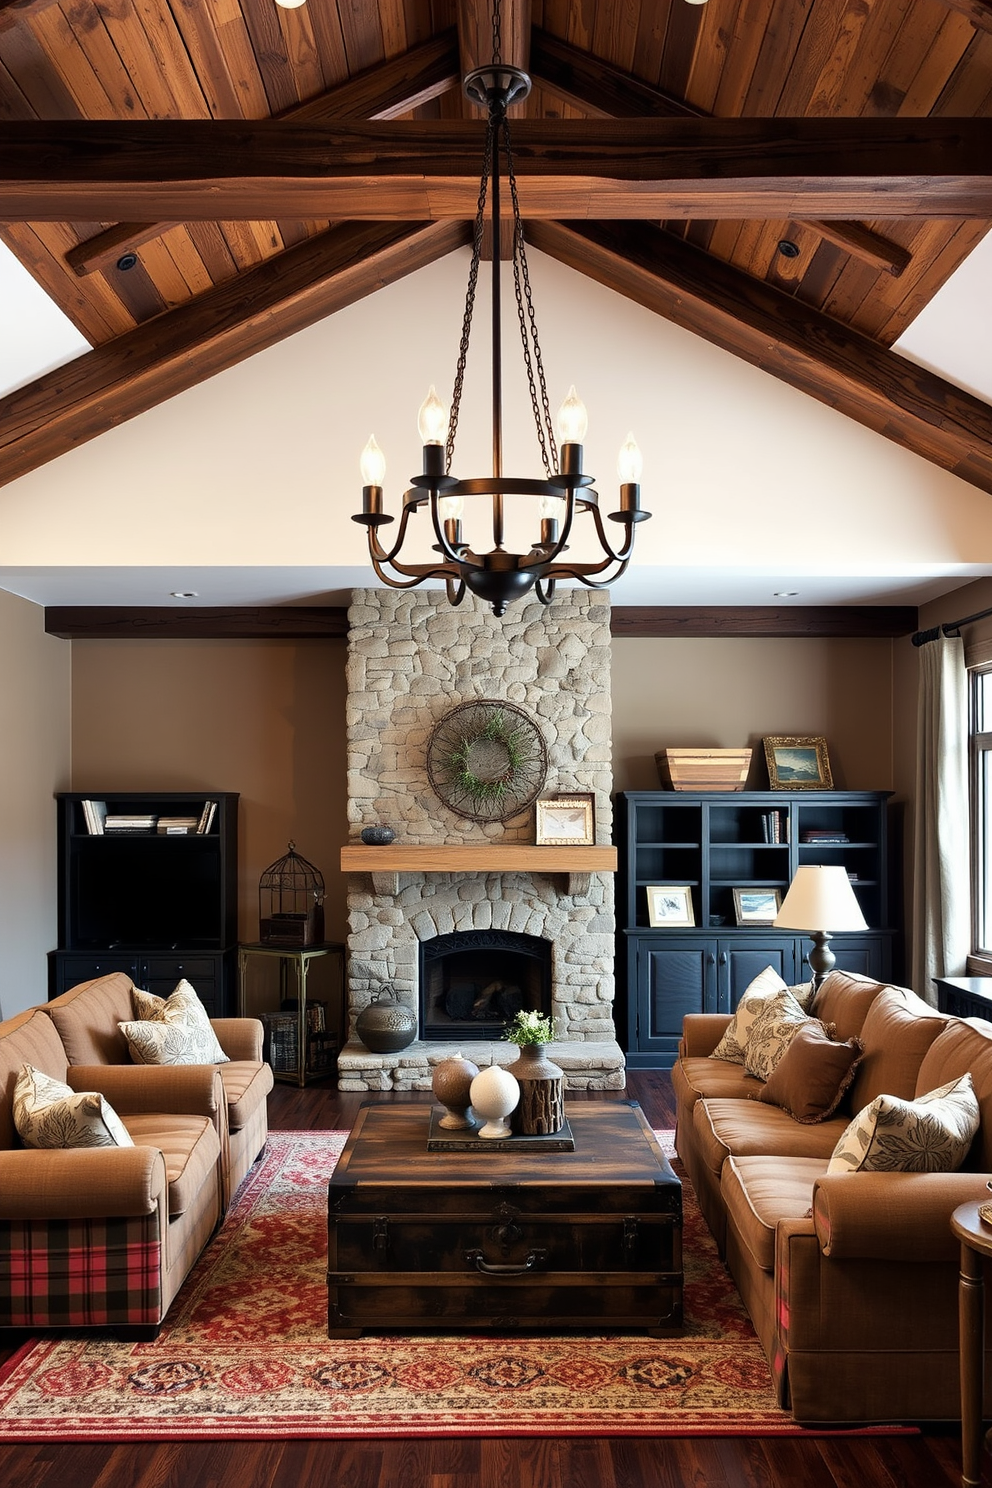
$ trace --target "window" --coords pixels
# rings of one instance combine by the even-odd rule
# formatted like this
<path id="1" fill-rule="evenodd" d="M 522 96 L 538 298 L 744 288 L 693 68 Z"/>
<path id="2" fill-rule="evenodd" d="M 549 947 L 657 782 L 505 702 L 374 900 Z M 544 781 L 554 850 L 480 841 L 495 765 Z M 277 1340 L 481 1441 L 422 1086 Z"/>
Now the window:
<path id="1" fill-rule="evenodd" d="M 971 671 L 970 752 L 971 835 L 973 860 L 973 954 L 992 963 L 992 668 Z"/>

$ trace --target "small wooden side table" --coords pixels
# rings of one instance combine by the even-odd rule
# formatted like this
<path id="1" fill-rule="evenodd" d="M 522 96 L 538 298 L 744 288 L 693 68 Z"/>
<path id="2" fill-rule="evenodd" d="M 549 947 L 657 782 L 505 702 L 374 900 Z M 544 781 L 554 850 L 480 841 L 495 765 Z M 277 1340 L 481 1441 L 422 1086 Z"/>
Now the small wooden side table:
<path id="1" fill-rule="evenodd" d="M 335 942 L 323 942 L 300 948 L 261 943 L 241 944 L 238 949 L 238 996 L 240 1016 L 247 1016 L 247 970 L 250 959 L 257 956 L 278 958 L 279 963 L 280 991 L 283 998 L 288 992 L 288 970 L 291 965 L 295 971 L 297 1028 L 296 1033 L 296 1069 L 291 1071 L 273 1069 L 274 1077 L 296 1083 L 300 1088 L 306 1085 L 308 1073 L 321 1078 L 327 1071 L 316 1073 L 308 1071 L 307 1062 L 308 1041 L 307 980 L 311 960 L 336 953 L 341 956 L 342 974 L 342 985 L 336 1021 L 337 1043 L 340 1048 L 343 994 L 343 974 L 345 945 Z"/>
<path id="2" fill-rule="evenodd" d="M 974 976 L 932 978 L 937 992 L 938 1009 L 943 1013 L 959 1017 L 978 1017 L 986 1019 L 992 1018 L 992 977 Z"/>
<path id="3" fill-rule="evenodd" d="M 992 1256 L 992 1228 L 979 1217 L 977 1201 L 960 1205 L 951 1215 L 951 1228 L 961 1244 L 961 1264 L 959 1286 L 959 1335 L 962 1449 L 962 1488 L 979 1488 L 981 1481 L 981 1461 L 984 1442 L 983 1415 L 985 1360 L 984 1259 Z"/>

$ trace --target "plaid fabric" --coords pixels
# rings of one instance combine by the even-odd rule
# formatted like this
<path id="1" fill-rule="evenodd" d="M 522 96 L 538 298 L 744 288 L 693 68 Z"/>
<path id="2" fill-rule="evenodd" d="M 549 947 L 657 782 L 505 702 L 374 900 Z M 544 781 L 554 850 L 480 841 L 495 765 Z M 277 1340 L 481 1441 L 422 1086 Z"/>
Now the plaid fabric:
<path id="1" fill-rule="evenodd" d="M 65 1327 L 158 1323 L 162 1317 L 161 1284 L 162 1251 L 157 1214 L 130 1218 L 63 1221 L 0 1221 L 0 1324 L 15 1327 Z"/>

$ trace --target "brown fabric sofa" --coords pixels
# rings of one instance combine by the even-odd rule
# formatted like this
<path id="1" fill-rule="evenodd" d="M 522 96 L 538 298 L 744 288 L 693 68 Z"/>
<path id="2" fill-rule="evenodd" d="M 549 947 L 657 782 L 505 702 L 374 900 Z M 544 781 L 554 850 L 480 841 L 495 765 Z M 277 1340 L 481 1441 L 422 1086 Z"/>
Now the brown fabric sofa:
<path id="1" fill-rule="evenodd" d="M 730 1019 L 712 1015 L 686 1018 L 680 1058 L 673 1073 L 677 1102 L 677 1148 L 765 1349 L 780 1402 L 804 1423 L 954 1420 L 960 1416 L 958 1377 L 958 1247 L 950 1232 L 950 1213 L 961 1202 L 987 1197 L 986 1182 L 992 1175 L 992 1023 L 943 1017 L 908 991 L 835 971 L 825 981 L 811 1011 L 836 1025 L 838 1038 L 861 1034 L 865 1056 L 840 1111 L 820 1124 L 801 1125 L 784 1111 L 754 1099 L 760 1085 L 740 1067 L 708 1058 Z M 913 1098 L 957 1078 L 970 1070 L 981 1107 L 981 1124 L 964 1169 L 955 1173 L 826 1173 L 830 1156 L 851 1115 L 882 1092 Z M 992 1383 L 984 1407 L 992 1413 Z"/>
<path id="2" fill-rule="evenodd" d="M 249 1018 L 211 1019 L 217 1039 L 230 1062 L 208 1067 L 218 1070 L 225 1098 L 218 1113 L 217 1126 L 222 1149 L 222 1171 L 225 1206 L 263 1150 L 267 1139 L 267 1095 L 273 1087 L 272 1069 L 262 1061 L 263 1028 L 259 1020 Z M 132 1064 L 127 1042 L 117 1025 L 136 1018 L 130 995 L 134 984 L 126 973 L 112 973 L 78 985 L 41 1007 L 57 1028 L 70 1067 L 125 1066 L 128 1072 L 124 1078 L 140 1082 L 152 1067 Z"/>
<path id="3" fill-rule="evenodd" d="M 217 1127 L 225 1103 L 220 1078 L 214 1066 L 145 1068 L 140 1082 L 121 1077 L 131 1073 L 104 1065 L 71 1068 L 52 1020 L 39 1008 L 0 1023 L 0 1327 L 40 1329 L 111 1325 L 153 1330 L 163 1319 L 181 1283 L 223 1215 L 221 1149 Z M 136 1146 L 60 1150 L 23 1148 L 14 1127 L 12 1105 L 15 1082 L 24 1063 L 79 1090 L 96 1090 L 105 1095 L 123 1121 Z"/>

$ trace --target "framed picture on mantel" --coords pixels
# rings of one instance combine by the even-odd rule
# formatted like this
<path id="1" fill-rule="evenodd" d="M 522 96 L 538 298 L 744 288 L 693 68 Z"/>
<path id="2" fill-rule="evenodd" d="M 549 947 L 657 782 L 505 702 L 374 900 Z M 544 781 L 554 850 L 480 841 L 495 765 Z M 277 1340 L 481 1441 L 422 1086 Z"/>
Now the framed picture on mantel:
<path id="1" fill-rule="evenodd" d="M 576 793 L 568 796 L 539 799 L 536 804 L 536 845 L 594 845 L 595 838 L 594 821 L 594 793 Z"/>

